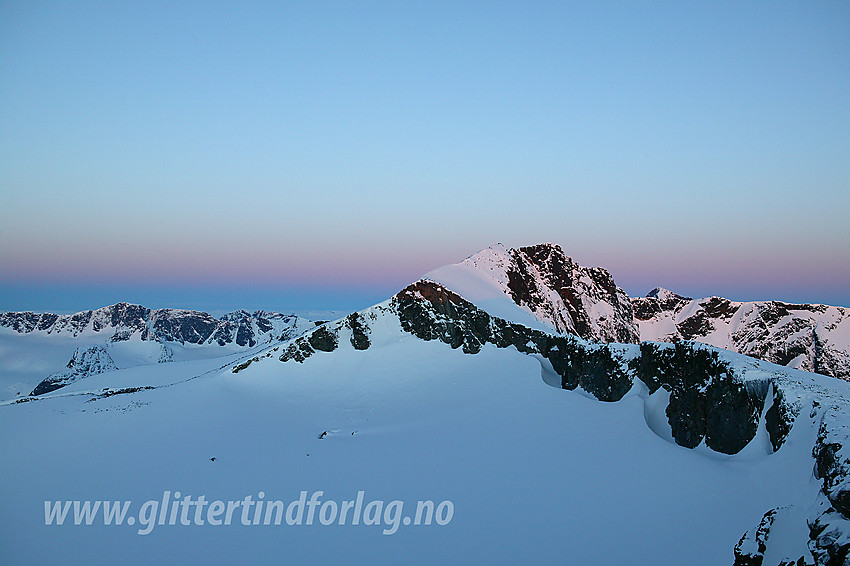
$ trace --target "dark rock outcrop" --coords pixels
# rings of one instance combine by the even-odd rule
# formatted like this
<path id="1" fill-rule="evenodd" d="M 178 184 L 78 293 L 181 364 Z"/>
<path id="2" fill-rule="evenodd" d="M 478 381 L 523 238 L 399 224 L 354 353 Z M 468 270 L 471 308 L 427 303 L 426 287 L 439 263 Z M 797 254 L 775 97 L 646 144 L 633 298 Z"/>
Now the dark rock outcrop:
<path id="1" fill-rule="evenodd" d="M 754 529 L 745 533 L 737 544 L 734 549 L 734 566 L 763 566 L 764 556 L 767 549 L 767 541 L 770 533 L 770 529 L 776 517 L 778 509 L 772 509 L 764 514 L 758 526 Z"/>
<path id="2" fill-rule="evenodd" d="M 813 452 L 815 460 L 817 477 L 822 481 L 822 490 L 836 510 L 840 512 L 844 517 L 850 518 L 850 447 L 845 447 L 834 434 L 834 430 L 828 425 L 830 419 L 825 417 L 821 424 Z"/>
<path id="3" fill-rule="evenodd" d="M 789 402 L 783 390 L 779 388 L 773 387 L 773 402 L 765 414 L 765 424 L 773 450 L 777 451 L 785 441 L 800 411 L 800 405 Z"/>
<path id="4" fill-rule="evenodd" d="M 351 330 L 350 342 L 356 350 L 365 350 L 369 348 L 371 344 L 369 336 L 369 328 L 361 314 L 357 313 L 352 313 L 346 318 L 346 322 Z"/>
<path id="5" fill-rule="evenodd" d="M 288 344 L 279 359 L 283 362 L 293 360 L 302 363 L 316 351 L 310 346 L 309 340 L 304 337 L 299 337 Z"/>
<path id="6" fill-rule="evenodd" d="M 688 343 L 679 343 L 666 347 L 659 344 L 643 343 L 640 347 L 640 356 L 633 359 L 630 364 L 638 379 L 647 384 L 651 392 L 662 386 L 671 393 L 667 413 L 675 441 L 680 445 L 693 448 L 705 440 L 707 446 L 719 452 L 730 454 L 739 452 L 755 435 L 764 401 L 766 390 L 749 387 L 736 377 L 728 365 L 720 360 L 717 351 L 700 348 Z"/>
<path id="7" fill-rule="evenodd" d="M 335 350 L 338 345 L 338 335 L 328 330 L 327 326 L 321 326 L 308 335 L 308 341 L 311 347 L 317 351 L 330 352 Z"/>
<path id="8" fill-rule="evenodd" d="M 808 546 L 817 566 L 848 566 L 850 562 L 850 523 L 846 516 L 832 508 L 828 508 L 813 520 L 809 522 L 810 538 Z"/>

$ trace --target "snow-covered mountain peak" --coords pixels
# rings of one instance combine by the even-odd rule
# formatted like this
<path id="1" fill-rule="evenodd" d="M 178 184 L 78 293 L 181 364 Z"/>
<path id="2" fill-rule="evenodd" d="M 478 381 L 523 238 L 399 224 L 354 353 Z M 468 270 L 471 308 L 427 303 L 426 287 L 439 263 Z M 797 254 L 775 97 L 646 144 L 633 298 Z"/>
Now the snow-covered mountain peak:
<path id="1" fill-rule="evenodd" d="M 518 248 L 507 248 L 500 244 L 485 249 L 469 257 L 460 263 L 443 267 L 426 274 L 425 278 L 439 283 L 501 318 L 529 326 L 575 335 L 592 341 L 633 343 L 638 341 L 638 332 L 633 320 L 629 298 L 616 284 L 608 271 L 599 267 L 588 268 L 575 263 L 557 244 L 545 243 Z"/>
<path id="2" fill-rule="evenodd" d="M 675 299 L 676 300 L 690 300 L 690 297 L 685 297 L 674 292 L 668 289 L 661 287 L 656 287 L 645 296 L 648 298 L 654 298 L 660 301 L 665 302 Z"/>

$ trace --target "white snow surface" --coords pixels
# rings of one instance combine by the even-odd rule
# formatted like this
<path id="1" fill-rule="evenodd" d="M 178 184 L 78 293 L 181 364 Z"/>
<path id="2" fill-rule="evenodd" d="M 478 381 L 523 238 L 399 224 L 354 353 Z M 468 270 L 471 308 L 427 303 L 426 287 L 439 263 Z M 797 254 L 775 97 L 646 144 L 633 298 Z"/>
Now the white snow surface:
<path id="1" fill-rule="evenodd" d="M 732 550 L 743 533 L 757 524 L 765 511 L 780 504 L 808 508 L 819 488 L 812 474 L 811 448 L 821 415 L 810 413 L 812 397 L 847 403 L 849 384 L 723 352 L 745 379 L 761 379 L 781 370 L 789 385 L 799 387 L 804 408 L 782 449 L 772 454 L 763 431 L 740 454 L 725 457 L 702 446 L 690 451 L 671 442 L 658 418 L 663 400 L 638 384 L 619 403 L 602 403 L 579 391 L 566 391 L 547 384 L 547 367 L 536 357 L 488 345 L 477 355 L 467 355 L 438 341 L 425 342 L 403 332 L 385 303 L 363 312 L 371 329 L 369 350 L 354 351 L 343 328 L 335 352 L 317 352 L 303 363 L 278 361 L 281 347 L 261 347 L 225 358 L 186 360 L 134 367 L 88 377 L 36 401 L 0 406 L 1 479 L 5 489 L 0 525 L 6 563 L 52 564 L 72 556 L 76 562 L 96 564 L 204 563 L 381 564 L 417 563 L 718 565 L 732 563 Z M 160 526 L 145 537 L 129 526 L 43 526 L 43 501 L 69 499 L 158 500 L 165 489 L 214 499 L 240 499 L 263 490 L 266 499 L 296 500 L 300 491 L 324 490 L 324 499 L 349 500 L 363 489 L 368 499 L 403 500 L 407 514 L 418 499 L 451 500 L 456 510 L 448 526 L 403 527 L 386 537 L 379 526 Z M 158 386 L 129 395 L 94 398 L 103 388 Z M 260 359 L 236 374 L 230 368 L 254 354 Z"/>

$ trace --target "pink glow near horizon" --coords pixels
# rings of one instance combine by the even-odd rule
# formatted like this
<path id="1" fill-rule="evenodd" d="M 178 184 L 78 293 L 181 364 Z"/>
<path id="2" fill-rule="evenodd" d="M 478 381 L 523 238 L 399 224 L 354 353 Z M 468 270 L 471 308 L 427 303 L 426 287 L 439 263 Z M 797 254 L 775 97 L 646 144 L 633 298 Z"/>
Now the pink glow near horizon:
<path id="1" fill-rule="evenodd" d="M 396 249 L 334 250 L 315 255 L 306 250 L 296 251 L 257 248 L 238 252 L 231 250 L 211 254 L 208 250 L 172 250 L 154 254 L 85 248 L 74 254 L 64 252 L 38 258 L 32 255 L 16 254 L 5 259 L 0 280 L 10 283 L 66 282 L 78 284 L 217 285 L 252 287 L 272 286 L 328 289 L 401 287 L 440 265 L 459 262 L 476 250 L 465 251 L 424 249 L 413 251 Z M 722 295 L 732 299 L 770 298 L 816 302 L 834 302 L 850 285 L 850 265 L 826 254 L 806 254 L 777 250 L 753 254 L 739 249 L 724 253 L 695 250 L 691 252 L 618 249 L 614 247 L 580 250 L 562 246 L 567 254 L 583 265 L 603 267 L 611 271 L 617 283 L 633 295 L 641 295 L 658 285 L 686 294 Z"/>
<path id="2" fill-rule="evenodd" d="M 437 254 L 412 255 L 388 251 L 381 253 L 368 250 L 364 252 L 346 251 L 311 256 L 307 253 L 295 253 L 290 249 L 284 251 L 256 249 L 233 253 L 212 253 L 208 250 L 195 250 L 191 253 L 168 252 L 147 254 L 130 251 L 85 249 L 76 254 L 56 253 L 46 257 L 18 254 L 5 258 L 0 279 L 12 282 L 69 280 L 78 283 L 183 283 L 264 285 L 277 284 L 300 286 L 318 285 L 332 287 L 385 285 L 389 282 L 405 282 L 451 260 L 440 260 Z"/>

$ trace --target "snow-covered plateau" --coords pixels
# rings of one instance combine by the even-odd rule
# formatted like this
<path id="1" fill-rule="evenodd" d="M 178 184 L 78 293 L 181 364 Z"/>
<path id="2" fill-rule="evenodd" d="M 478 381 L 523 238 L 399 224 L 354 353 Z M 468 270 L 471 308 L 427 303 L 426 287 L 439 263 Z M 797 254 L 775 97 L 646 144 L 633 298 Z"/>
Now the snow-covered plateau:
<path id="1" fill-rule="evenodd" d="M 768 359 L 787 335 L 770 329 L 759 338 L 773 347 L 747 353 L 765 360 L 732 351 L 754 340 L 718 342 L 720 334 L 758 327 L 782 328 L 804 308 L 773 315 L 739 302 L 732 314 L 660 290 L 647 299 L 630 299 L 604 269 L 580 267 L 551 244 L 512 250 L 498 246 L 430 273 L 376 306 L 318 326 L 303 319 L 279 320 L 252 340 L 212 339 L 222 322 L 157 324 L 156 312 L 134 306 L 142 315 L 103 325 L 93 313 L 74 326 L 30 313 L 0 314 L 0 357 L 4 394 L 0 412 L 3 497 L 0 520 L 4 564 L 94 563 L 472 564 L 823 565 L 850 564 L 850 382 L 815 373 L 798 358 L 821 360 L 823 349 L 842 350 L 847 316 L 832 306 L 815 312 L 814 348 L 786 361 Z M 168 524 L 167 518 L 143 536 L 137 524 L 45 525 L 45 501 L 131 501 L 130 518 L 144 501 L 161 499 L 164 492 L 220 500 L 297 500 L 302 490 L 335 501 L 353 500 L 361 490 L 368 500 L 402 501 L 407 519 L 418 501 L 451 501 L 454 515 L 444 524 L 418 525 L 401 522 L 393 535 L 379 524 L 241 524 Z M 76 375 L 47 392 L 32 391 L 50 375 Z M 708 330 L 695 335 L 686 323 L 702 308 Z M 238 328 L 268 316 L 243 313 Z M 848 375 L 840 356 L 834 357 L 838 373 Z"/>

